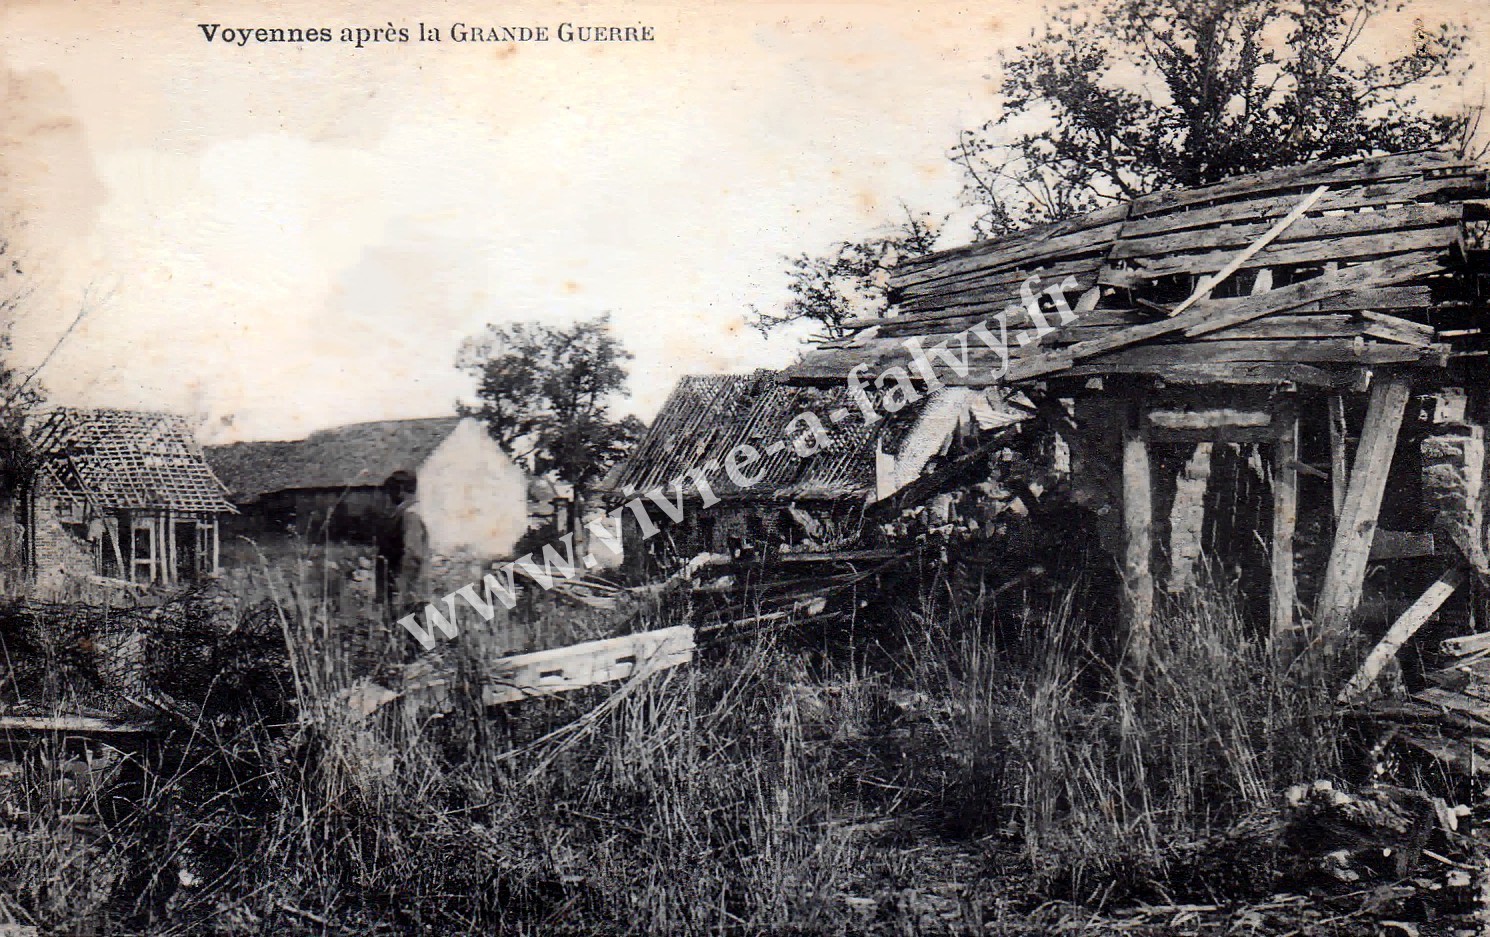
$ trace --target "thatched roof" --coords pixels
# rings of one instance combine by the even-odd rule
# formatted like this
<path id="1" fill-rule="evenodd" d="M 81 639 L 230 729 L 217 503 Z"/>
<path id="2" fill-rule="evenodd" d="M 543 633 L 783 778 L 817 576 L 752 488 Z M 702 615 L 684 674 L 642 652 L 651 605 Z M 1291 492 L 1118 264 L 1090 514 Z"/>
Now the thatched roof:
<path id="1" fill-rule="evenodd" d="M 188 512 L 233 512 L 221 484 L 205 460 L 191 427 L 184 418 L 166 413 L 109 409 L 59 408 L 40 415 L 30 433 L 41 460 L 41 469 L 53 479 L 63 494 L 73 496 L 100 510 L 170 510 Z"/>
<path id="2" fill-rule="evenodd" d="M 419 419 L 379 421 L 347 425 L 318 431 L 302 440 L 249 442 L 207 447 L 207 459 L 237 501 L 249 501 L 272 492 L 301 489 L 339 489 L 380 486 L 391 476 L 400 472 L 413 474 L 461 422 L 460 416 Z"/>

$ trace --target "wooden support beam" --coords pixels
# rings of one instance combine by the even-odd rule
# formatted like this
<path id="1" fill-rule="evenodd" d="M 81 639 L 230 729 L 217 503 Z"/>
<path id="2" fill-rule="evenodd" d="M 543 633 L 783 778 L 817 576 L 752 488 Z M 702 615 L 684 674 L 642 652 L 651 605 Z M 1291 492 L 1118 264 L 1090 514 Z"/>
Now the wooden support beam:
<path id="1" fill-rule="evenodd" d="M 1386 375 L 1372 387 L 1368 410 L 1352 468 L 1336 533 L 1316 607 L 1315 622 L 1328 652 L 1334 652 L 1360 600 L 1367 561 L 1401 424 L 1411 388 L 1408 377 Z"/>
<path id="2" fill-rule="evenodd" d="M 1338 695 L 1338 703 L 1347 704 L 1355 702 L 1370 688 L 1389 661 L 1393 659 L 1402 646 L 1434 615 L 1448 598 L 1465 583 L 1467 577 L 1463 568 L 1457 566 L 1449 569 L 1434 582 L 1393 624 Z"/>
<path id="3" fill-rule="evenodd" d="M 1149 448 L 1140 413 L 1135 412 L 1127 423 L 1122 438 L 1122 503 L 1124 538 L 1122 610 L 1125 630 L 1124 669 L 1130 676 L 1141 676 L 1146 668 L 1149 652 L 1154 602 L 1154 585 L 1151 566 L 1153 533 L 1152 472 Z"/>
<path id="4" fill-rule="evenodd" d="M 1291 649 L 1297 591 L 1295 572 L 1294 537 L 1297 524 L 1299 435 L 1297 414 L 1291 406 L 1279 416 L 1279 434 L 1276 442 L 1273 477 L 1273 504 L 1270 603 L 1270 634 L 1275 650 L 1287 652 Z"/>
<path id="5" fill-rule="evenodd" d="M 1346 425 L 1343 395 L 1336 393 L 1328 397 L 1328 419 L 1331 462 L 1332 516 L 1338 522 L 1344 503 L 1349 470 L 1346 439 Z"/>

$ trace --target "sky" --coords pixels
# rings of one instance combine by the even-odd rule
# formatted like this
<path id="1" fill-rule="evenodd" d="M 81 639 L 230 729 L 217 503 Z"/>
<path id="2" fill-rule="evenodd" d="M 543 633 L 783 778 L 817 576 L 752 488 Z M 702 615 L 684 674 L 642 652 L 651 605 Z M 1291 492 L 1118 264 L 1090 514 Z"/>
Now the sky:
<path id="1" fill-rule="evenodd" d="M 872 233 L 910 212 L 954 211 L 962 180 L 944 154 L 960 131 L 993 117 L 999 53 L 1027 37 L 1043 16 L 1037 3 L 607 3 L 486 4 L 409 0 L 368 3 L 8 2 L 0 12 L 0 200 L 30 291 L 14 324 L 14 361 L 38 374 L 54 404 L 169 409 L 195 418 L 204 442 L 293 437 L 336 423 L 447 414 L 471 388 L 454 363 L 461 340 L 493 322 L 569 322 L 607 312 L 633 358 L 628 410 L 650 417 L 679 376 L 786 365 L 800 348 L 798 335 L 760 336 L 746 324 L 751 307 L 776 308 L 786 300 L 786 257 Z M 651 43 L 454 43 L 450 24 L 557 27 L 561 23 L 652 27 Z M 407 28 L 409 43 L 226 43 L 198 27 Z M 1490 15 L 1477 0 L 1409 4 L 1395 32 L 1414 17 L 1469 19 L 1477 37 L 1490 36 Z M 415 42 L 419 22 L 442 30 L 443 42 Z M 950 245 L 968 236 L 955 218 L 942 237 Z"/>

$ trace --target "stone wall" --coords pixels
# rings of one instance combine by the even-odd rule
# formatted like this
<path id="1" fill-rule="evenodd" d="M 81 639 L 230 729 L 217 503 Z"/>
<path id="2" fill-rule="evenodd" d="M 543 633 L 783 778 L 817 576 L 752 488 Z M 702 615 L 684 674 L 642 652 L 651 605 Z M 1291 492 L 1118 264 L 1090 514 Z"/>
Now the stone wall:
<path id="1" fill-rule="evenodd" d="M 1484 496 L 1486 447 L 1484 427 L 1465 423 L 1435 425 L 1433 433 L 1421 441 L 1424 501 L 1433 515 L 1435 531 L 1448 537 L 1470 556 L 1477 567 L 1485 568 L 1487 553 Z"/>

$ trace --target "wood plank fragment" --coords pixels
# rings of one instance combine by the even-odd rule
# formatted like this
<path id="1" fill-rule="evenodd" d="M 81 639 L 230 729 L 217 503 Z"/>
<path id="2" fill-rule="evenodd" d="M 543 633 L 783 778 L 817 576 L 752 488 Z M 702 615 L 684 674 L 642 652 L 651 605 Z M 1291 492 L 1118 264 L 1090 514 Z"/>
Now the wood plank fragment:
<path id="1" fill-rule="evenodd" d="M 1228 250 L 1193 254 L 1175 254 L 1129 261 L 1135 266 L 1127 269 L 1108 268 L 1099 275 L 1098 281 L 1101 285 L 1131 288 L 1161 277 L 1183 274 L 1219 276 L 1224 273 L 1256 266 L 1280 266 L 1322 263 L 1335 260 L 1365 260 L 1416 252 L 1443 253 L 1463 246 L 1462 227 L 1454 225 L 1388 233 L 1271 245 L 1237 263 Z"/>
<path id="2" fill-rule="evenodd" d="M 1387 663 L 1394 658 L 1403 645 L 1435 614 L 1453 593 L 1464 585 L 1467 578 L 1463 569 L 1456 566 L 1447 570 L 1394 622 L 1339 693 L 1336 701 L 1347 705 L 1358 701 L 1376 680 Z"/>
<path id="3" fill-rule="evenodd" d="M 1384 210 L 1298 219 L 1274 239 L 1286 242 L 1365 234 L 1457 223 L 1462 219 L 1463 209 L 1460 203 L 1444 204 L 1410 204 Z M 1178 252 L 1243 247 L 1267 233 L 1267 224 L 1260 222 L 1252 224 L 1215 225 L 1179 232 L 1147 237 L 1135 237 L 1125 230 L 1125 237 L 1114 246 L 1110 254 L 1113 260 L 1163 255 Z M 1317 198 L 1310 206 L 1314 211 L 1324 207 Z"/>
<path id="4" fill-rule="evenodd" d="M 539 696 L 544 696 L 640 675 L 686 663 L 692 659 L 694 647 L 694 629 L 688 626 L 677 626 L 647 632 L 513 656 L 501 660 L 483 694 L 485 705 L 496 705 Z"/>
<path id="5" fill-rule="evenodd" d="M 1287 188 L 1303 188 L 1326 184 L 1349 184 L 1353 185 L 1418 175 L 1427 170 L 1458 168 L 1474 171 L 1474 164 L 1436 152 L 1424 151 L 1381 157 L 1354 158 L 1339 162 L 1315 162 L 1233 177 L 1210 186 L 1170 190 L 1140 197 L 1132 202 L 1131 216 L 1137 218 L 1197 204 L 1239 196 L 1255 196 Z"/>
<path id="6" fill-rule="evenodd" d="M 1181 314 L 1200 300 L 1209 296 L 1216 286 L 1223 282 L 1271 244 L 1304 215 L 1328 190 L 1328 185 L 1321 185 L 1299 202 L 1293 210 L 1233 257 L 1217 272 L 1203 278 L 1189 297 L 1169 313 L 1171 318 Z"/>
<path id="7" fill-rule="evenodd" d="M 1336 393 L 1328 397 L 1328 419 L 1331 466 L 1332 516 L 1337 522 L 1343 509 L 1349 469 L 1346 434 L 1346 424 L 1343 395 Z"/>
<path id="8" fill-rule="evenodd" d="M 1365 571 L 1399 431 L 1411 389 L 1411 380 L 1402 376 L 1389 376 L 1378 381 L 1372 388 L 1362 435 L 1358 444 L 1341 514 L 1316 606 L 1315 624 L 1324 640 L 1327 651 L 1332 652 L 1347 628 L 1360 600 Z"/>

